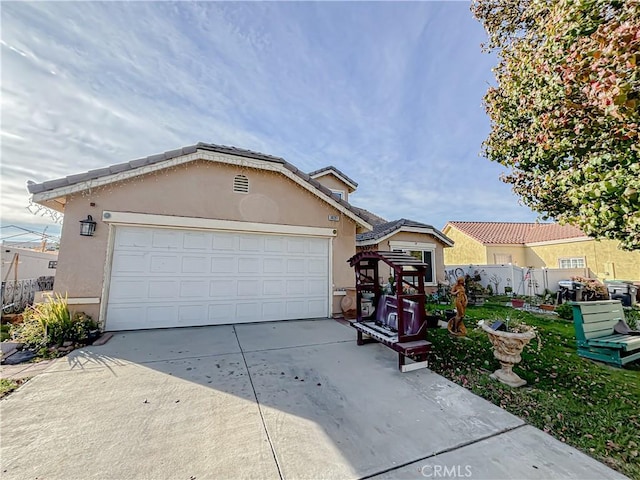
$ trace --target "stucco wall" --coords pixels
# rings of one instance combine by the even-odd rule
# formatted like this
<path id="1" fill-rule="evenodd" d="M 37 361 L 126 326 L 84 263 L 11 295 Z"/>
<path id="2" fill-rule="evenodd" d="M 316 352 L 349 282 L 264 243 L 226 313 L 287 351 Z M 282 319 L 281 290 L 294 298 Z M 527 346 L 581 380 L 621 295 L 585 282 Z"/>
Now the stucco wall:
<path id="1" fill-rule="evenodd" d="M 640 251 L 629 252 L 618 249 L 618 242 L 611 240 L 589 240 L 540 246 L 529 246 L 530 254 L 544 261 L 547 267 L 554 268 L 559 266 L 558 260 L 562 258 L 585 257 L 586 265 L 599 280 L 615 279 L 640 281 Z"/>
<path id="2" fill-rule="evenodd" d="M 422 233 L 402 232 L 400 231 L 378 244 L 377 249 L 381 251 L 389 251 L 391 242 L 413 242 L 419 244 L 435 244 L 435 256 L 434 260 L 435 266 L 435 275 L 436 283 L 444 281 L 444 251 L 447 249 L 441 241 L 432 235 Z M 391 273 L 391 269 L 385 265 L 381 265 L 380 275 L 385 283 Z M 426 290 L 430 292 L 437 288 L 428 287 Z"/>
<path id="3" fill-rule="evenodd" d="M 149 174 L 132 180 L 98 188 L 67 197 L 55 285 L 55 290 L 70 297 L 100 297 L 102 293 L 105 263 L 107 256 L 108 225 L 100 221 L 104 210 L 276 224 L 310 226 L 337 229 L 337 234 L 333 241 L 333 281 L 336 288 L 353 286 L 355 282 L 352 271 L 346 262 L 355 252 L 355 222 L 289 179 L 278 173 L 201 161 Z M 95 237 L 83 237 L 79 235 L 79 223 L 88 213 L 98 222 Z M 233 179 L 238 173 L 249 177 L 249 194 L 241 194 L 232 192 Z M 76 309 L 83 310 L 98 319 L 100 305 L 80 305 Z M 340 222 L 329 221 L 328 215 L 339 215 Z M 340 312 L 339 308 L 334 300 L 334 312 Z"/>
<path id="4" fill-rule="evenodd" d="M 485 264 L 491 265 L 496 263 L 495 261 L 496 255 L 511 255 L 511 262 L 505 262 L 507 263 L 511 263 L 518 266 L 529 266 L 540 267 L 545 265 L 537 263 L 528 263 L 534 259 L 527 259 L 527 250 L 524 245 L 504 245 L 490 246 L 486 245 L 486 259 Z"/>
<path id="5" fill-rule="evenodd" d="M 455 242 L 454 246 L 444 250 L 444 265 L 470 264 L 476 264 L 480 265 L 487 264 L 487 260 L 486 249 L 481 243 L 461 232 L 457 228 L 448 226 L 444 228 L 443 233 Z"/>
<path id="6" fill-rule="evenodd" d="M 3 280 L 13 281 L 17 277 L 18 280 L 39 278 L 41 276 L 56 276 L 56 268 L 49 268 L 50 261 L 56 261 L 58 257 L 58 252 L 38 252 L 21 248 L 5 247 L 3 245 L 1 255 Z M 18 254 L 18 265 L 16 271 L 14 256 Z"/>
<path id="7" fill-rule="evenodd" d="M 348 201 L 349 191 L 349 187 L 344 183 L 333 175 L 329 174 L 321 177 L 316 178 L 317 181 L 326 187 L 330 189 L 336 190 L 340 190 L 344 192 L 344 200 Z"/>

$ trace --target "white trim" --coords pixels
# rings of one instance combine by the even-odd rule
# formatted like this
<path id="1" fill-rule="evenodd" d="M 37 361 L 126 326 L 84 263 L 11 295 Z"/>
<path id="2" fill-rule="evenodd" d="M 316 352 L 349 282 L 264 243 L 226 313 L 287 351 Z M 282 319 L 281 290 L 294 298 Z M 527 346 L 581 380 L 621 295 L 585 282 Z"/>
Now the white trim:
<path id="1" fill-rule="evenodd" d="M 389 246 L 392 250 L 398 248 L 396 249 L 403 248 L 412 248 L 417 247 L 414 249 L 434 249 L 438 246 L 433 243 L 419 242 L 397 241 L 390 241 Z"/>
<path id="2" fill-rule="evenodd" d="M 327 314 L 328 318 L 332 318 L 334 314 L 333 309 L 333 291 L 334 287 L 333 280 L 333 238 L 328 239 L 328 307 Z"/>
<path id="3" fill-rule="evenodd" d="M 332 174 L 349 187 L 354 191 L 357 189 L 357 185 L 354 184 L 348 180 L 334 169 L 330 168 L 331 169 L 323 170 L 313 175 L 309 178 L 317 179 L 329 174 Z"/>
<path id="4" fill-rule="evenodd" d="M 133 225 L 149 227 L 164 227 L 207 230 L 238 231 L 242 232 L 322 237 L 334 237 L 338 234 L 336 229 L 315 227 L 271 224 L 225 220 L 161 215 L 127 212 L 104 211 L 102 217 L 103 222 L 116 225 Z"/>
<path id="5" fill-rule="evenodd" d="M 437 232 L 433 229 L 421 227 L 407 227 L 403 226 L 377 239 L 366 240 L 362 241 L 357 241 L 356 244 L 358 246 L 365 246 L 378 244 L 394 235 L 399 232 L 416 233 L 429 234 L 437 238 L 442 241 L 445 245 L 452 246 L 455 244 L 452 241 L 444 238 Z"/>
<path id="6" fill-rule="evenodd" d="M 569 238 L 556 240 L 528 243 L 523 244 L 528 247 L 533 246 L 541 246 L 561 244 L 567 243 L 582 242 L 589 241 L 594 239 L 590 237 L 576 237 L 572 238 Z"/>
<path id="7" fill-rule="evenodd" d="M 373 226 L 341 204 L 334 198 L 324 193 L 286 168 L 283 164 L 233 155 L 198 150 L 194 153 L 175 157 L 167 160 L 121 172 L 74 184 L 57 188 L 47 191 L 33 194 L 31 198 L 33 202 L 40 203 L 60 197 L 106 185 L 111 183 L 125 180 L 194 161 L 201 160 L 278 172 L 282 174 L 329 204 L 350 218 L 355 222 L 367 229 L 372 230 Z"/>
<path id="8" fill-rule="evenodd" d="M 425 281 L 425 286 L 437 286 L 437 281 L 436 277 L 437 273 L 435 264 L 436 260 L 436 253 L 437 245 L 432 243 L 403 241 L 389 241 L 389 248 L 391 251 L 396 250 L 430 252 L 431 254 L 431 274 L 433 281 L 429 282 Z"/>
<path id="9" fill-rule="evenodd" d="M 68 305 L 75 305 L 96 304 L 100 303 L 100 298 L 98 297 L 73 297 L 71 298 L 67 298 L 66 301 Z"/>
<path id="10" fill-rule="evenodd" d="M 346 201 L 347 197 L 347 194 L 345 190 L 335 189 L 329 188 L 333 194 L 340 194 L 340 197 L 341 199 Z"/>
<path id="11" fill-rule="evenodd" d="M 100 304 L 99 321 L 103 328 L 106 329 L 107 308 L 108 304 L 112 268 L 112 264 L 115 240 L 115 225 L 108 224 L 108 230 L 107 245 L 104 269 L 103 279 L 102 298 L 106 300 Z"/>

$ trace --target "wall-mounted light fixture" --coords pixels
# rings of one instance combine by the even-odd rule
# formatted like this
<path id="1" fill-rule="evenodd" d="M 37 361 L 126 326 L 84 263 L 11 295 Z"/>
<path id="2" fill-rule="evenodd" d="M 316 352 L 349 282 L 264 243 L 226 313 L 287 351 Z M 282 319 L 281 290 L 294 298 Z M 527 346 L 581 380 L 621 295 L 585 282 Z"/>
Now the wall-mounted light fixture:
<path id="1" fill-rule="evenodd" d="M 96 223 L 93 219 L 91 215 L 88 215 L 86 219 L 80 221 L 80 236 L 93 236 L 96 228 Z"/>

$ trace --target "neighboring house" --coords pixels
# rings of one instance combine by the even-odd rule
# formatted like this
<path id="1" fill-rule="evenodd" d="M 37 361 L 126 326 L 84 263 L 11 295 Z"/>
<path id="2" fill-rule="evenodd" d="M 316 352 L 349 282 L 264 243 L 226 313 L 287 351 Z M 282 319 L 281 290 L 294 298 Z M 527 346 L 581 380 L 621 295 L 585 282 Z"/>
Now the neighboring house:
<path id="1" fill-rule="evenodd" d="M 18 248 L 2 245 L 1 259 L 2 265 L 2 281 L 8 281 L 32 279 L 36 279 L 44 276 L 48 277 L 55 276 L 58 256 L 58 252 L 54 251 L 49 251 L 41 252 L 22 248 Z"/>
<path id="2" fill-rule="evenodd" d="M 438 282 L 444 282 L 444 253 L 448 247 L 453 246 L 453 241 L 447 236 L 433 226 L 405 219 L 401 219 L 384 223 L 374 222 L 373 231 L 360 233 L 356 237 L 356 244 L 357 250 L 401 251 L 406 252 L 419 259 L 428 265 L 425 281 L 426 290 L 432 292 L 436 290 Z M 380 280 L 385 284 L 391 272 L 390 270 L 380 274 L 384 277 Z"/>
<path id="3" fill-rule="evenodd" d="M 346 201 L 357 184 L 333 167 L 307 175 L 281 158 L 230 147 L 201 143 L 188 147 L 39 184 L 27 184 L 33 201 L 65 214 L 54 291 L 69 295 L 69 302 L 102 322 L 106 330 L 120 330 L 322 317 L 340 313 L 340 289 L 354 285 L 354 274 L 347 261 L 355 252 L 356 234 L 373 229 L 366 216 Z M 82 220 L 97 222 L 93 237 L 79 234 Z"/>
<path id="4" fill-rule="evenodd" d="M 589 268 L 593 276 L 601 280 L 620 279 L 636 281 L 640 279 L 640 251 L 630 252 L 618 249 L 618 242 L 611 240 L 596 240 L 586 236 L 582 231 L 574 227 L 555 224 L 492 222 L 468 222 L 452 221 L 447 223 L 442 232 L 455 241 L 455 246 L 445 251 L 445 265 L 472 264 L 476 265 L 513 264 L 523 267 L 572 268 Z"/>

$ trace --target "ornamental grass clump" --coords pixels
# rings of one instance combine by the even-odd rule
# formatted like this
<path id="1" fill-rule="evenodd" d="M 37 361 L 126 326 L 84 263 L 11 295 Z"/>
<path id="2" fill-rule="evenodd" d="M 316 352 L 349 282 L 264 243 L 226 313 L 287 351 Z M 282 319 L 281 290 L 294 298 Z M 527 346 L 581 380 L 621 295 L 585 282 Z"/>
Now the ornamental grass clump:
<path id="1" fill-rule="evenodd" d="M 46 302 L 27 307 L 23 314 L 23 322 L 12 327 L 12 336 L 15 340 L 25 344 L 27 348 L 36 350 L 51 346 L 62 345 L 65 341 L 76 342 L 81 342 L 88 337 L 89 333 L 97 329 L 97 324 L 87 315 L 83 313 L 76 313 L 72 315 L 69 310 L 66 297 L 57 294 L 53 296 L 49 295 Z"/>

